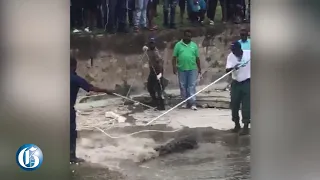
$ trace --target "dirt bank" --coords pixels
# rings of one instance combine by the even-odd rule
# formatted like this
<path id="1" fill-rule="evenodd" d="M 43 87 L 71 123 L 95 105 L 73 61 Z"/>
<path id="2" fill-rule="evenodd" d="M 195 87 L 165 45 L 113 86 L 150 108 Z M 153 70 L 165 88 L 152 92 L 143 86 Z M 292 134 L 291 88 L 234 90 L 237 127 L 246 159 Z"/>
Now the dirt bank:
<path id="1" fill-rule="evenodd" d="M 169 87 L 176 88 L 178 84 L 176 76 L 172 72 L 171 62 L 172 54 L 172 49 L 174 45 L 181 37 L 181 33 L 182 29 L 178 30 L 166 30 L 160 31 L 155 34 L 150 33 L 138 34 L 116 35 L 71 35 L 71 50 L 75 52 L 76 56 L 79 61 L 78 73 L 92 83 L 104 87 L 115 89 L 119 92 L 126 90 L 129 86 L 133 85 L 132 93 L 140 93 L 145 91 L 145 84 L 149 71 L 147 59 L 142 57 L 142 47 L 148 37 L 155 36 L 157 40 L 157 44 L 165 61 L 165 76 L 169 81 Z M 191 28 L 194 37 L 193 39 L 199 46 L 200 56 L 202 69 L 206 72 L 200 84 L 207 84 L 213 80 L 216 75 L 224 71 L 225 59 L 229 51 L 229 44 L 239 37 L 239 29 L 246 25 L 227 25 L 221 24 L 213 27 Z"/>

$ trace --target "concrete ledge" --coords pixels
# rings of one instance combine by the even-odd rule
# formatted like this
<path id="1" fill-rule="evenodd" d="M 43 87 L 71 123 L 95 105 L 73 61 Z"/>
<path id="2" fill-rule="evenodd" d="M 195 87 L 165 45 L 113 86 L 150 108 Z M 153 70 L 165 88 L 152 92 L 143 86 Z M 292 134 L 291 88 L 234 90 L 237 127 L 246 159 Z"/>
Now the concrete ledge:
<path id="1" fill-rule="evenodd" d="M 203 108 L 210 108 L 229 109 L 230 107 L 230 99 L 226 97 L 222 96 L 198 96 L 197 99 L 197 106 Z M 166 99 L 166 104 L 169 105 L 173 106 L 183 101 L 180 97 L 172 97 Z M 140 97 L 132 98 L 135 100 L 145 104 L 149 104 L 147 103 L 150 102 L 151 99 L 149 97 L 145 96 L 146 97 Z M 133 102 L 128 101 L 124 104 L 130 105 L 128 104 L 133 104 Z"/>
<path id="2" fill-rule="evenodd" d="M 228 97 L 220 96 L 198 96 L 197 99 L 197 106 L 201 108 L 210 108 L 229 109 L 230 107 L 230 100 Z M 112 98 L 108 95 L 99 95 L 101 96 L 85 97 L 79 100 L 79 104 L 83 104 L 98 101 L 114 99 L 115 98 Z M 166 104 L 169 105 L 173 106 L 181 102 L 183 100 L 179 97 L 172 97 L 166 99 Z M 138 97 L 134 97 L 133 100 L 135 100 L 148 105 L 151 100 L 150 97 L 146 96 L 142 96 Z M 134 103 L 130 101 L 126 100 L 125 105 L 133 105 Z M 123 101 L 118 101 L 119 104 L 123 103 L 121 102 Z"/>
<path id="3" fill-rule="evenodd" d="M 201 108 L 212 108 L 225 109 L 229 109 L 230 107 L 230 96 L 228 92 L 222 91 L 221 92 L 217 91 L 209 91 L 209 92 L 197 95 L 197 106 Z M 113 96 L 107 95 L 97 95 L 95 96 L 89 96 L 81 98 L 78 102 L 78 104 L 92 103 L 93 102 L 102 101 L 119 100 L 115 102 L 115 105 L 119 104 L 119 105 L 123 103 L 120 98 L 114 98 Z M 181 102 L 182 100 L 178 93 L 173 91 L 172 93 L 167 95 L 166 102 L 167 105 L 173 106 Z M 141 103 L 150 105 L 150 103 L 151 99 L 150 99 L 149 95 L 144 95 L 142 96 L 133 96 L 132 99 Z M 132 101 L 126 100 L 124 105 L 131 105 L 135 104 Z"/>

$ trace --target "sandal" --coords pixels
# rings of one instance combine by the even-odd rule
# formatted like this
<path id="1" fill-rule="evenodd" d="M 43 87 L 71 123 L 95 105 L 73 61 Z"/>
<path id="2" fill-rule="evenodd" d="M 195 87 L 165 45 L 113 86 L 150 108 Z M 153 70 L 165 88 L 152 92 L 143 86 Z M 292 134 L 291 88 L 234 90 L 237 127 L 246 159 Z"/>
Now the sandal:
<path id="1" fill-rule="evenodd" d="M 151 31 L 157 30 L 159 28 L 155 25 L 151 27 L 148 29 Z"/>

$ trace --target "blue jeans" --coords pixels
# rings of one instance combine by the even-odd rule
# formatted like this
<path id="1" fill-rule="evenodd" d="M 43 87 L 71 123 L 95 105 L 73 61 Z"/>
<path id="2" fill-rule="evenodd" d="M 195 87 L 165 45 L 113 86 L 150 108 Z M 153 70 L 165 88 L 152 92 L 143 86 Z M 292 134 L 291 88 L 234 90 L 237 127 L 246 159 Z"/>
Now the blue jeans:
<path id="1" fill-rule="evenodd" d="M 135 0 L 128 0 L 128 18 L 129 26 L 132 27 L 134 26 L 134 19 L 135 15 L 134 17 L 135 13 L 134 15 L 135 9 Z"/>
<path id="2" fill-rule="evenodd" d="M 135 8 L 134 17 L 135 15 L 134 22 L 134 26 L 138 27 L 142 26 L 143 27 L 147 27 L 147 9 L 148 1 L 150 0 L 136 0 L 135 3 Z"/>
<path id="3" fill-rule="evenodd" d="M 164 25 L 175 25 L 175 13 L 176 7 L 178 3 L 178 0 L 164 0 L 163 5 L 163 9 L 164 21 Z M 169 16 L 170 13 L 170 18 Z"/>
<path id="4" fill-rule="evenodd" d="M 186 71 L 178 71 L 179 84 L 180 88 L 181 97 L 184 99 L 186 99 L 195 94 L 196 92 L 196 86 L 198 75 L 198 70 L 190 70 Z M 196 97 L 194 96 L 187 102 L 188 106 L 191 106 L 196 105 Z"/>

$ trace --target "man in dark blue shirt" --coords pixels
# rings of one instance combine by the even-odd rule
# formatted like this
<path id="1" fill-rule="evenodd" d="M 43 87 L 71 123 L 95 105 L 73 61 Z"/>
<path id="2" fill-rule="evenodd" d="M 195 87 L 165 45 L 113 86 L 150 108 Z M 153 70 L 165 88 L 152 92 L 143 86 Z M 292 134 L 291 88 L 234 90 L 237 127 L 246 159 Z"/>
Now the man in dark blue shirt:
<path id="1" fill-rule="evenodd" d="M 103 89 L 94 86 L 90 84 L 84 79 L 76 74 L 77 63 L 76 59 L 72 58 L 70 58 L 70 71 L 71 69 L 70 76 L 70 162 L 73 163 L 82 162 L 83 160 L 76 157 L 76 140 L 77 136 L 76 125 L 76 112 L 74 108 L 74 106 L 76 102 L 78 92 L 80 88 L 84 89 L 85 91 L 90 92 L 89 91 L 106 93 L 112 95 L 113 93 L 111 90 Z"/>

